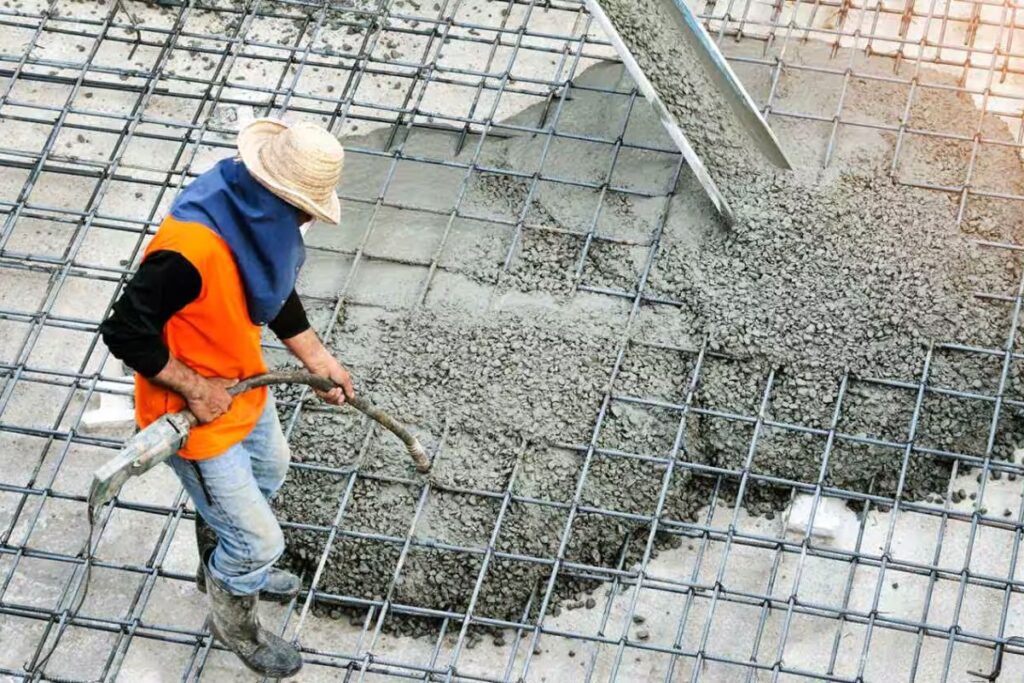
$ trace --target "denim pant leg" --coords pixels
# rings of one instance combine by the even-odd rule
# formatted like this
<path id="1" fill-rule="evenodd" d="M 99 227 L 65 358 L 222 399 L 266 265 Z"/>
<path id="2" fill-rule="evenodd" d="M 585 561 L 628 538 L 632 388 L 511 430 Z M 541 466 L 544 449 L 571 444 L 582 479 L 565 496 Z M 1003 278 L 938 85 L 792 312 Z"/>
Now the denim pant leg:
<path id="1" fill-rule="evenodd" d="M 251 467 L 258 486 L 268 500 L 279 490 L 286 478 L 291 453 L 280 423 L 273 395 L 269 394 L 265 409 L 255 427 L 242 443 L 251 456 Z"/>
<path id="2" fill-rule="evenodd" d="M 217 533 L 218 543 L 207 566 L 210 575 L 225 585 L 229 592 L 238 595 L 248 595 L 262 590 L 266 583 L 270 569 L 284 551 L 283 535 L 267 499 L 257 483 L 252 469 L 250 455 L 243 441 L 219 456 L 199 461 L 191 461 L 176 455 L 168 460 L 190 496 L 197 511 Z"/>

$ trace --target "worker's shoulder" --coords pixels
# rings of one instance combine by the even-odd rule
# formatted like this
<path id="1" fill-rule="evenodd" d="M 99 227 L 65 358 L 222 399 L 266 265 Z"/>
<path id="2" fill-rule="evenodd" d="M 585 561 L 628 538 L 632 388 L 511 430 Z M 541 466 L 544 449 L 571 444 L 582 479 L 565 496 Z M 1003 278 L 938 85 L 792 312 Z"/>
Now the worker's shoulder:
<path id="1" fill-rule="evenodd" d="M 150 253 L 157 250 L 171 250 L 180 253 L 197 267 L 211 260 L 225 257 L 230 258 L 230 252 L 221 237 L 211 229 L 201 223 L 180 220 L 169 214 L 164 219 L 147 250 Z"/>

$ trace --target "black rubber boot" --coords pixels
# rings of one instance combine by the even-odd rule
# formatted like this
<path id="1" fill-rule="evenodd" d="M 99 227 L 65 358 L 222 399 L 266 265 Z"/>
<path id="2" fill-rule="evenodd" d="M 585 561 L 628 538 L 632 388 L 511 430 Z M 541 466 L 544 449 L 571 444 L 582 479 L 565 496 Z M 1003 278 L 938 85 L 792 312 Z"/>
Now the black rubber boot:
<path id="1" fill-rule="evenodd" d="M 299 593 L 301 586 L 299 578 L 295 575 L 284 570 L 272 568 L 269 575 L 267 584 L 260 595 L 262 599 L 278 602 L 288 602 Z M 195 526 L 196 538 L 200 559 L 196 572 L 196 584 L 199 592 L 207 593 L 205 565 L 206 559 L 216 546 L 218 540 L 217 535 L 213 528 L 209 526 L 197 512 Z"/>
<path id="2" fill-rule="evenodd" d="M 248 668 L 259 674 L 275 678 L 293 677 L 301 668 L 303 663 L 298 649 L 292 644 L 261 626 L 258 617 L 258 594 L 239 596 L 230 594 L 222 583 L 211 577 L 207 584 L 211 601 L 211 631 L 216 638 L 238 656 Z"/>

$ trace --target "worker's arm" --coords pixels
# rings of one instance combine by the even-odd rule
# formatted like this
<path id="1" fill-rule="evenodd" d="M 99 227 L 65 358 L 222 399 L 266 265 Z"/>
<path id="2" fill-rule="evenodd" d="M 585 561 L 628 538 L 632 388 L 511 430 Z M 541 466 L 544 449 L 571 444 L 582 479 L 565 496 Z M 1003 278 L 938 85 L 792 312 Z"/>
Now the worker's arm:
<path id="1" fill-rule="evenodd" d="M 311 328 L 310 324 L 302 303 L 294 288 L 276 317 L 268 323 L 268 327 L 280 340 L 285 341 Z"/>
<path id="2" fill-rule="evenodd" d="M 225 389 L 235 381 L 217 378 L 207 379 L 190 369 L 171 355 L 162 338 L 162 330 L 171 316 L 199 296 L 202 286 L 201 276 L 196 268 L 178 252 L 163 250 L 151 253 L 143 262 L 113 307 L 112 315 L 99 326 L 104 341 L 113 355 L 142 376 L 181 395 L 201 423 L 212 421 L 227 411 L 232 400 Z"/>
<path id="3" fill-rule="evenodd" d="M 177 393 L 185 399 L 190 410 L 202 425 L 226 413 L 231 406 L 232 398 L 227 392 L 227 388 L 236 384 L 238 380 L 217 377 L 207 378 L 200 375 L 173 356 L 169 356 L 167 363 L 161 371 L 149 379 L 154 382 Z"/>
<path id="4" fill-rule="evenodd" d="M 354 398 L 355 394 L 350 374 L 345 367 L 334 358 L 323 344 L 313 329 L 309 327 L 303 331 L 281 341 L 302 363 L 311 372 L 331 379 L 339 387 L 328 392 L 316 392 L 320 397 L 330 403 L 337 405 L 343 404 L 346 398 Z"/>
<path id="5" fill-rule="evenodd" d="M 354 397 L 354 391 L 349 373 L 329 352 L 311 327 L 300 299 L 294 289 L 278 314 L 268 325 L 289 350 L 297 357 L 310 372 L 330 378 L 340 387 L 329 392 L 317 392 L 325 401 L 338 405 L 344 403 L 345 397 Z"/>

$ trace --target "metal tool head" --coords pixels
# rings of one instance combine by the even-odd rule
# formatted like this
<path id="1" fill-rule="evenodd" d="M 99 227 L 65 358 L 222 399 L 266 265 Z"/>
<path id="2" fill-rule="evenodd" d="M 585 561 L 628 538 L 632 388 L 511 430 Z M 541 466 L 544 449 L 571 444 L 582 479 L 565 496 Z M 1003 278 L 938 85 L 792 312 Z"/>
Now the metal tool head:
<path id="1" fill-rule="evenodd" d="M 174 454 L 184 445 L 191 428 L 191 423 L 187 414 L 178 413 L 163 416 L 128 440 L 120 452 L 95 472 L 91 483 L 88 502 L 91 510 L 96 511 L 104 504 L 114 498 L 128 479 L 145 472 Z"/>

